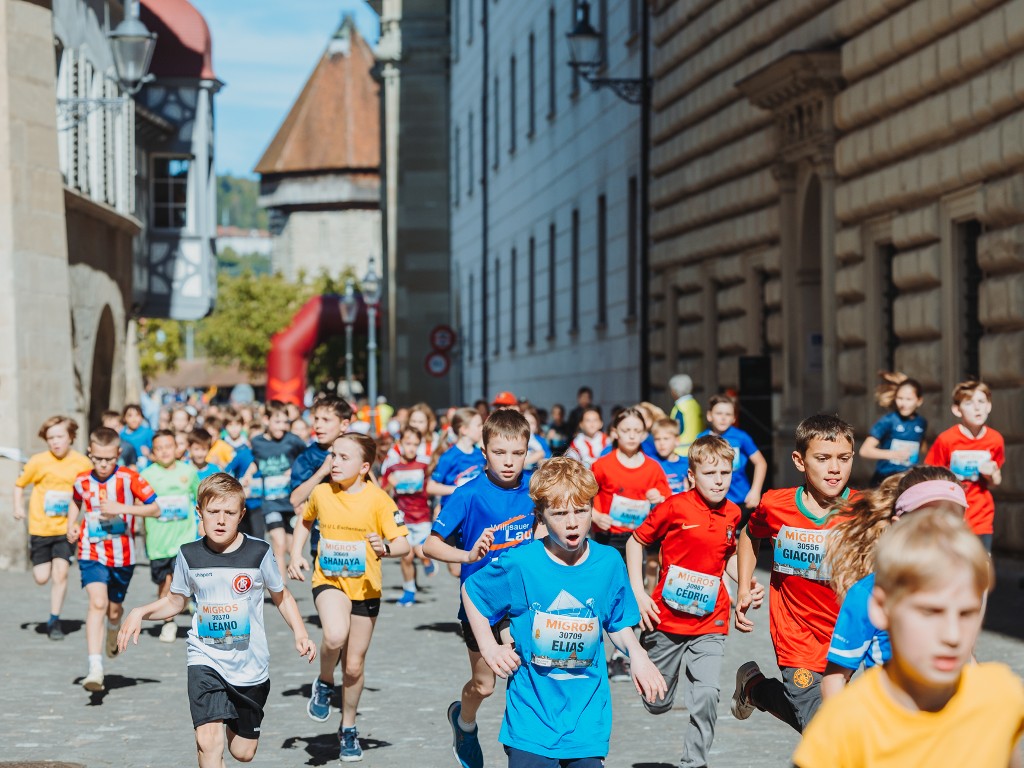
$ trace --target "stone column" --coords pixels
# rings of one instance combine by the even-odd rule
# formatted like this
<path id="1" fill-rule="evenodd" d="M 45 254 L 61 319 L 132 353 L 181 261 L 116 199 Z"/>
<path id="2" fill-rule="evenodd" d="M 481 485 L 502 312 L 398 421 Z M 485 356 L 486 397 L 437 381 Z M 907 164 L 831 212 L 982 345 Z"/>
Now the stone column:
<path id="1" fill-rule="evenodd" d="M 822 409 L 825 413 L 838 412 L 839 402 L 837 335 L 837 312 L 835 234 L 835 201 L 836 175 L 831 154 L 818 158 L 815 167 L 821 185 L 821 290 L 822 312 L 822 362 L 823 366 Z"/>

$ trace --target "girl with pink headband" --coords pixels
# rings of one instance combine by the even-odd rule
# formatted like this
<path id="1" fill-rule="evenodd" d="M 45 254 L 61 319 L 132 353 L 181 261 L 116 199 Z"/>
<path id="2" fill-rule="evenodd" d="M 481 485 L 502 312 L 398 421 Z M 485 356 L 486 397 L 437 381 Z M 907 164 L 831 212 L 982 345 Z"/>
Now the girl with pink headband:
<path id="1" fill-rule="evenodd" d="M 926 508 L 943 510 L 962 518 L 967 510 L 966 496 L 953 473 L 942 467 L 922 466 L 885 479 L 879 487 L 863 492 L 837 509 L 836 513 L 846 518 L 834 528 L 828 542 L 825 561 L 831 568 L 831 582 L 841 604 L 828 655 L 828 660 L 821 686 L 823 700 L 839 693 L 861 664 L 868 667 L 886 662 L 891 654 L 887 632 L 874 628 L 868 616 L 868 602 L 874 588 L 874 549 L 881 534 L 904 515 Z"/>

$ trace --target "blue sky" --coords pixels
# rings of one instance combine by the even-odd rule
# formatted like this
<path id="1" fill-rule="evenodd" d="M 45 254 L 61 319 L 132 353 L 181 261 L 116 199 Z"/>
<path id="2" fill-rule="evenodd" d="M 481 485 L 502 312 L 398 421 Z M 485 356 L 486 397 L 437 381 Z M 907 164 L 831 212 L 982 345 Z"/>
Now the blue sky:
<path id="1" fill-rule="evenodd" d="M 218 173 L 251 176 L 253 168 L 273 137 L 346 12 L 352 13 L 363 36 L 373 45 L 379 36 L 379 19 L 364 0 L 192 0 L 192 4 L 204 15 L 210 28 L 213 42 L 213 66 L 218 78 L 227 84 L 215 98 L 216 132 L 215 159 Z"/>

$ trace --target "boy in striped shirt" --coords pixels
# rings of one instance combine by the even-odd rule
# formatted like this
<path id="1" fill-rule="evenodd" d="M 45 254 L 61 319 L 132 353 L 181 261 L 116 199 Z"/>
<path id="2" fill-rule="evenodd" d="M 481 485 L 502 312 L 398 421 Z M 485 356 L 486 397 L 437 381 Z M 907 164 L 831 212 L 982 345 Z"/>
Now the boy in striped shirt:
<path id="1" fill-rule="evenodd" d="M 89 453 L 94 469 L 76 477 L 73 492 L 73 503 L 69 509 L 67 535 L 69 541 L 77 546 L 76 554 L 83 586 L 89 598 L 86 626 L 89 672 L 82 682 L 84 688 L 91 692 L 104 691 L 104 674 L 101 650 L 103 643 L 103 620 L 107 616 L 106 655 L 111 658 L 117 654 L 117 634 L 123 613 L 123 603 L 135 565 L 134 536 L 137 517 L 158 517 L 160 512 L 155 493 L 149 483 L 131 468 L 117 466 L 120 450 L 120 437 L 113 429 L 102 427 L 90 433 Z M 80 514 L 85 514 L 80 525 L 78 519 Z"/>

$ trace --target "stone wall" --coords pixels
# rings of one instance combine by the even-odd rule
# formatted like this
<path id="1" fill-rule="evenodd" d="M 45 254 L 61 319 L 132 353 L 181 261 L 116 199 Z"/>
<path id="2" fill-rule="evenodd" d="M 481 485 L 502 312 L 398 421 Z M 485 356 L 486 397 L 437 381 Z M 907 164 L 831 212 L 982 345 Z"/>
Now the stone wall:
<path id="1" fill-rule="evenodd" d="M 324 271 L 335 278 L 348 267 L 361 277 L 366 271 L 371 256 L 377 259 L 378 266 L 381 249 L 381 214 L 379 210 L 296 211 L 288 213 L 283 230 L 274 239 L 272 261 L 274 269 L 282 271 L 289 279 L 297 279 L 300 273 L 304 273 L 307 280 L 312 280 Z"/>

